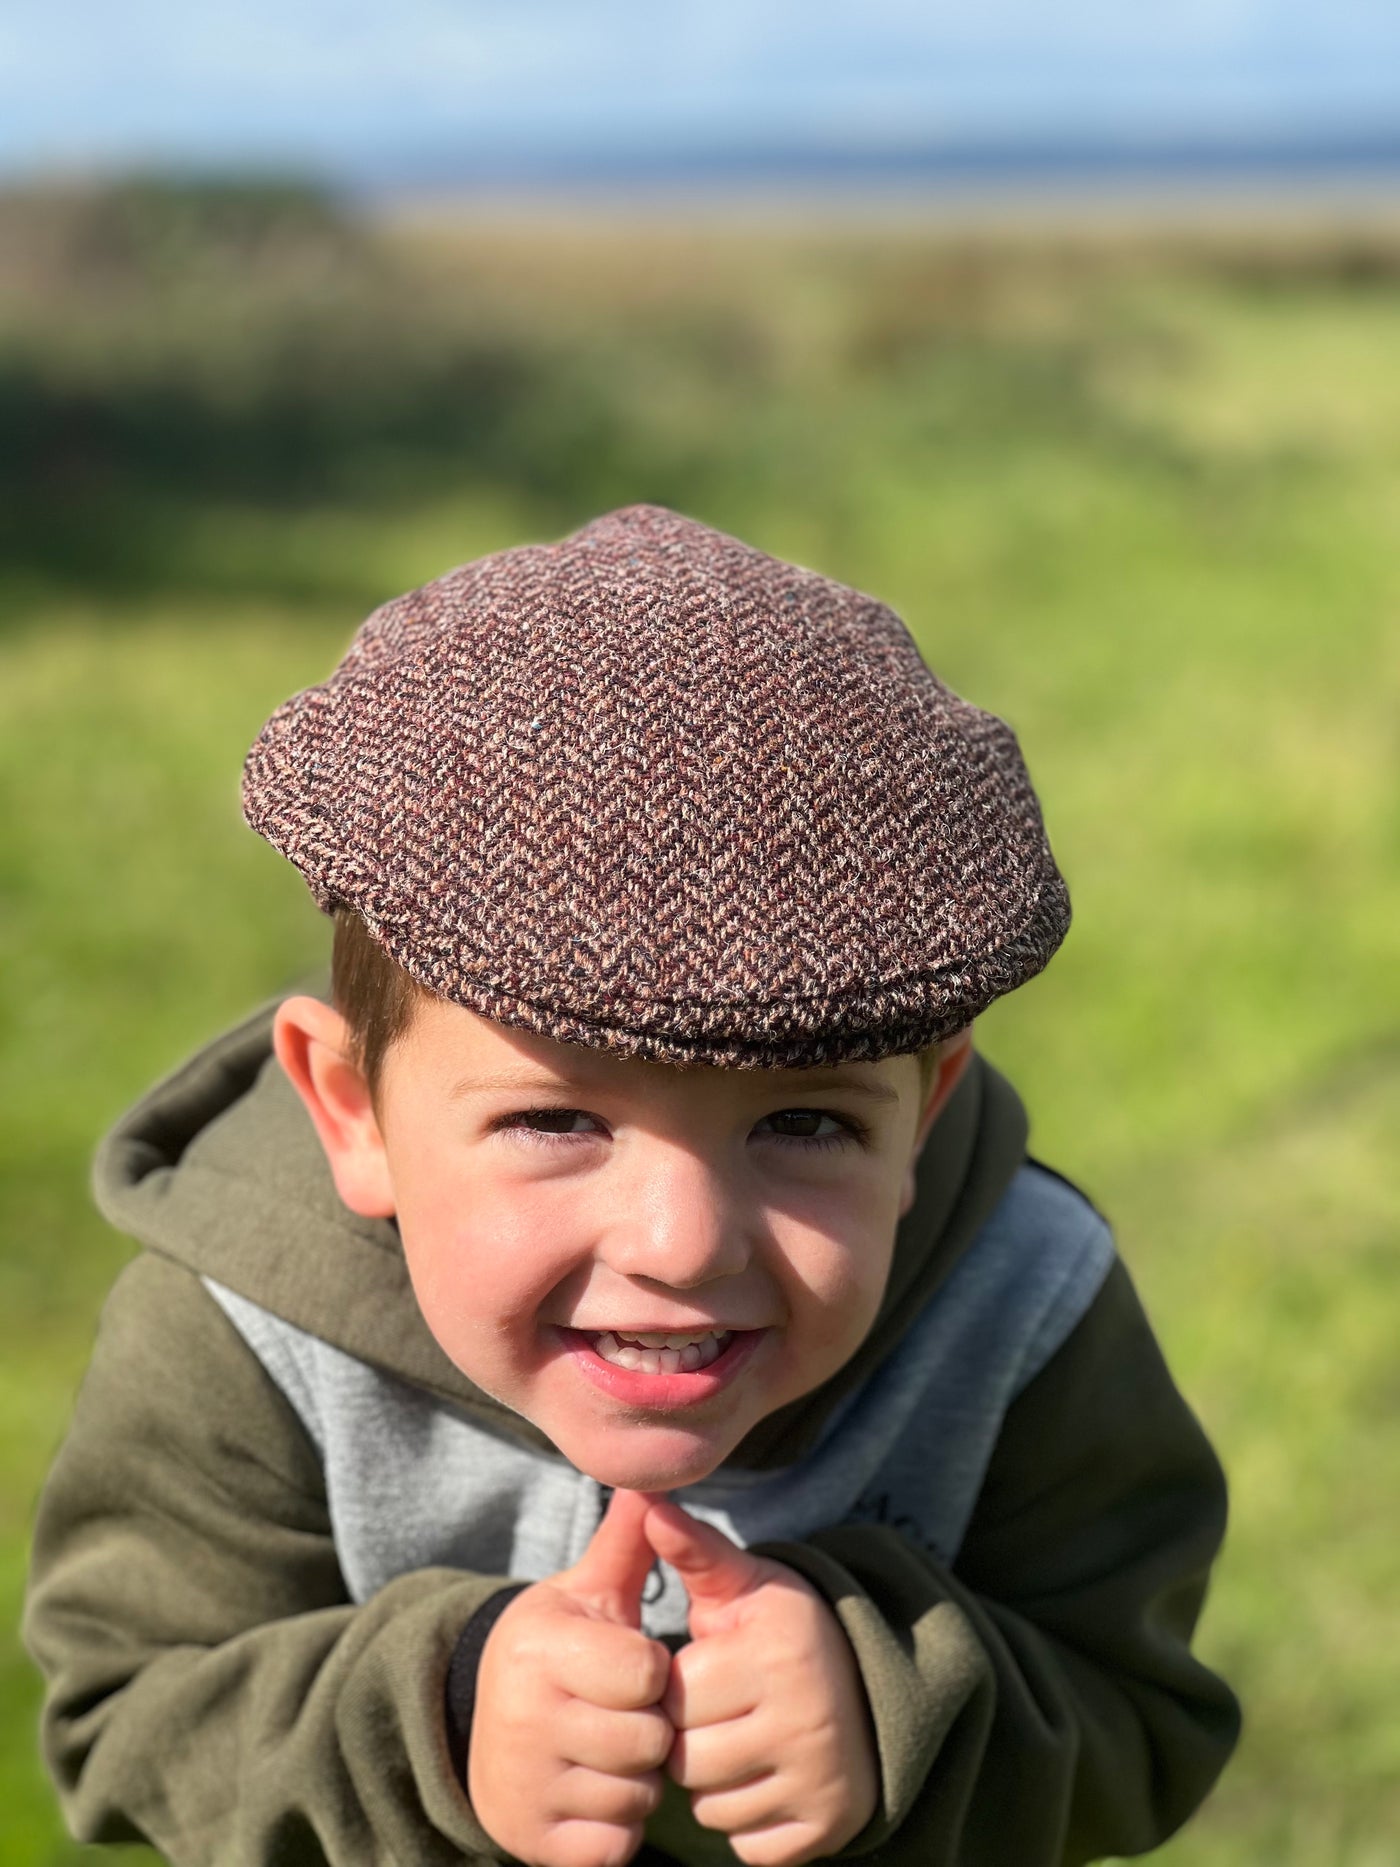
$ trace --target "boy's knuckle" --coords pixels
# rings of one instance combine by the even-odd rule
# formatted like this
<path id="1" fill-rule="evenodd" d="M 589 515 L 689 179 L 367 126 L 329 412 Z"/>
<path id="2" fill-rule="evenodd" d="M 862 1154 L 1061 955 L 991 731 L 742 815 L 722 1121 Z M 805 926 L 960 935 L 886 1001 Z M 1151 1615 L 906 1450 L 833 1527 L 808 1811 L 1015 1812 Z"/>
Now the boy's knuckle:
<path id="1" fill-rule="evenodd" d="M 721 1833 L 728 1832 L 727 1824 L 730 1818 L 725 1815 L 723 1805 L 718 1794 L 692 1794 L 692 1813 L 697 1823 L 704 1828 Z"/>
<path id="2" fill-rule="evenodd" d="M 635 1733 L 634 1760 L 639 1767 L 647 1771 L 660 1769 L 670 1755 L 675 1739 L 671 1723 L 658 1711 L 642 1713 Z"/>
<path id="3" fill-rule="evenodd" d="M 599 1664 L 599 1646 L 595 1624 L 584 1620 L 537 1630 L 537 1643 L 533 1648 L 539 1666 L 554 1673 L 573 1674 Z"/>
<path id="4" fill-rule="evenodd" d="M 558 1784 L 555 1812 L 560 1819 L 570 1819 L 583 1824 L 628 1826 L 644 1821 L 659 1805 L 661 1793 L 660 1781 L 655 1773 L 629 1774 L 614 1770 L 572 1766 Z"/>
<path id="5" fill-rule="evenodd" d="M 644 1820 L 655 1812 L 660 1806 L 663 1796 L 662 1786 L 652 1775 L 647 1776 L 635 1780 L 632 1812 L 639 1819 Z"/>
<path id="6" fill-rule="evenodd" d="M 632 1649 L 617 1670 L 618 1689 L 625 1694 L 633 1705 L 640 1707 L 652 1704 L 660 1697 L 665 1688 L 668 1670 L 663 1670 L 658 1660 L 655 1643 L 649 1642 Z"/>
<path id="7" fill-rule="evenodd" d="M 626 1867 L 641 1844 L 643 1837 L 643 1829 L 640 1822 L 618 1826 L 613 1825 L 595 1867 Z"/>
<path id="8" fill-rule="evenodd" d="M 730 1846 L 738 1858 L 750 1867 L 785 1867 L 789 1857 L 785 1853 L 775 1850 L 771 1844 L 766 1844 L 762 1836 L 740 1836 L 730 1837 Z"/>
<path id="9" fill-rule="evenodd" d="M 519 1669 L 542 1672 L 561 1643 L 558 1630 L 550 1627 L 542 1616 L 526 1615 L 507 1628 L 504 1616 L 488 1640 L 495 1641 L 500 1637 L 496 1650 L 498 1662 L 509 1667 L 513 1673 Z"/>
<path id="10" fill-rule="evenodd" d="M 682 1647 L 672 1660 L 670 1671 L 670 1695 L 680 1698 L 689 1693 L 704 1689 L 723 1668 L 716 1669 L 711 1644 L 704 1641 L 692 1641 L 689 1645 Z"/>
<path id="11" fill-rule="evenodd" d="M 823 1844 L 820 1838 L 806 1835 L 795 1836 L 782 1831 L 767 1833 L 761 1832 L 730 1837 L 730 1846 L 747 1867 L 799 1867 L 818 1858 Z"/>
<path id="12" fill-rule="evenodd" d="M 645 1819 L 657 1807 L 658 1793 L 650 1776 L 633 1777 L 619 1776 L 609 1780 L 606 1795 L 602 1799 L 604 1810 L 603 1819 L 613 1822 L 626 1823 Z"/>
<path id="13" fill-rule="evenodd" d="M 670 1676 L 672 1661 L 671 1653 L 662 1643 L 652 1640 L 647 1643 L 648 1666 L 646 1683 L 649 1702 L 654 1702 L 664 1692 Z"/>
<path id="14" fill-rule="evenodd" d="M 535 1867 L 626 1867 L 640 1844 L 642 1833 L 640 1824 L 620 1824 L 589 1820 L 566 1820 L 556 1824 L 548 1831 L 536 1853 L 524 1857 Z"/>
<path id="15" fill-rule="evenodd" d="M 642 1837 L 642 1828 L 639 1822 L 627 1823 L 600 1823 L 592 1825 L 592 1837 L 588 1853 L 577 1863 L 575 1867 L 625 1867 L 639 1847 Z"/>
<path id="16" fill-rule="evenodd" d="M 561 1822 L 550 1826 L 532 1850 L 522 1849 L 521 1857 L 528 1867 L 589 1867 L 593 1857 L 584 1847 L 581 1837 L 572 1832 L 579 1825 L 571 1822 Z"/>

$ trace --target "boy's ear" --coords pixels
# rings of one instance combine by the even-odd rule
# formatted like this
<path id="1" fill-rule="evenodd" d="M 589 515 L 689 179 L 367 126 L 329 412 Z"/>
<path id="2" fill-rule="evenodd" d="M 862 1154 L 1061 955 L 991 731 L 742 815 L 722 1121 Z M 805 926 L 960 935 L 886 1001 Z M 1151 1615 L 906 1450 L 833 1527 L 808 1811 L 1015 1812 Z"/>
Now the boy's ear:
<path id="1" fill-rule="evenodd" d="M 913 1206 L 916 1196 L 916 1169 L 921 1152 L 935 1121 L 960 1081 L 973 1056 L 973 1025 L 969 1025 L 942 1042 L 938 1063 L 928 1091 L 902 1189 L 899 1214 L 902 1218 Z"/>
<path id="2" fill-rule="evenodd" d="M 352 1059 L 348 1027 L 339 1013 L 319 1000 L 300 995 L 283 1001 L 274 1016 L 273 1049 L 314 1123 L 342 1202 L 363 1217 L 391 1217 L 395 1206 L 385 1149 L 366 1078 Z"/>

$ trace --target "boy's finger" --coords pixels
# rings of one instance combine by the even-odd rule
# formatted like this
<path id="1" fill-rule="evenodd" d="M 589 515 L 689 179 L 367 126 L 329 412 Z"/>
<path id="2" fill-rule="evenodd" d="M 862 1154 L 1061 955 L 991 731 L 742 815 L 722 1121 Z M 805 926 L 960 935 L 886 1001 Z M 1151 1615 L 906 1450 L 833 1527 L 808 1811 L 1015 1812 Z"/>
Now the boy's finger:
<path id="1" fill-rule="evenodd" d="M 644 1516 L 645 1535 L 651 1549 L 679 1573 L 694 1607 L 719 1607 L 729 1604 L 763 1584 L 770 1576 L 769 1566 L 740 1547 L 720 1531 L 696 1519 L 670 1501 L 654 1503 Z"/>
<path id="2" fill-rule="evenodd" d="M 647 1494 L 617 1489 L 583 1556 L 568 1570 L 552 1579 L 554 1584 L 611 1619 L 631 1628 L 640 1628 L 642 1592 L 655 1555 L 643 1532 L 643 1523 L 654 1500 Z"/>
<path id="3" fill-rule="evenodd" d="M 633 1630 L 604 1621 L 578 1617 L 560 1621 L 552 1641 L 548 1673 L 556 1687 L 587 1704 L 612 1710 L 634 1710 L 657 1705 L 666 1689 L 672 1664 L 670 1652 L 661 1642 L 645 1638 Z"/>
<path id="4" fill-rule="evenodd" d="M 566 1819 L 580 1819 L 627 1825 L 645 1820 L 659 1806 L 664 1790 L 660 1774 L 621 1776 L 576 1766 L 565 1771 L 554 1785 L 552 1801 Z"/>
<path id="5" fill-rule="evenodd" d="M 670 1779 L 689 1791 L 711 1791 L 750 1781 L 767 1767 L 770 1760 L 751 1728 L 755 1720 L 743 1716 L 676 1732 L 664 1766 Z"/>
<path id="6" fill-rule="evenodd" d="M 748 1723 L 747 1715 L 758 1707 L 764 1695 L 765 1681 L 762 1668 L 754 1665 L 752 1640 L 745 1629 L 737 1628 L 693 1640 L 673 1657 L 661 1707 L 677 1732 L 720 1724 Z"/>
<path id="7" fill-rule="evenodd" d="M 552 1823 L 547 1831 L 548 1859 L 553 1862 L 576 1863 L 630 1861 L 640 1846 L 644 1835 L 643 1823 L 613 1824 L 579 1818 L 565 1818 Z"/>
<path id="8" fill-rule="evenodd" d="M 639 1775 L 657 1772 L 667 1763 L 676 1737 L 670 1721 L 655 1703 L 639 1709 L 610 1709 L 576 1699 L 561 1711 L 557 1727 L 559 1755 L 573 1764 L 616 1775 Z"/>
<path id="9" fill-rule="evenodd" d="M 788 1785 L 784 1776 L 775 1768 L 736 1787 L 692 1793 L 692 1809 L 698 1824 L 734 1837 L 752 1830 L 768 1830 L 780 1823 L 794 1822 L 799 1812 L 790 1806 Z"/>

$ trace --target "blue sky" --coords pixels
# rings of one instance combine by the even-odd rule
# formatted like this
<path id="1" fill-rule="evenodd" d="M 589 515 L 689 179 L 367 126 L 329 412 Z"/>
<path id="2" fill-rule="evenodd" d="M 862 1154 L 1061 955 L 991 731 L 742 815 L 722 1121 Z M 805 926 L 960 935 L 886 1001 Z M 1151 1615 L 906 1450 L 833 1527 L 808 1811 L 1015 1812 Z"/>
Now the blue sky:
<path id="1" fill-rule="evenodd" d="M 613 145 L 824 140 L 870 148 L 900 141 L 1078 133 L 1260 135 L 1369 126 L 1400 132 L 1400 4 L 1395 0 L 1173 0 L 1163 8 L 1116 0 L 870 0 L 838 7 L 820 0 L 705 0 L 705 5 L 638 0 L 236 0 L 7 0 L 0 18 L 0 170 L 149 161 L 307 161 L 361 176 L 403 155 Z"/>

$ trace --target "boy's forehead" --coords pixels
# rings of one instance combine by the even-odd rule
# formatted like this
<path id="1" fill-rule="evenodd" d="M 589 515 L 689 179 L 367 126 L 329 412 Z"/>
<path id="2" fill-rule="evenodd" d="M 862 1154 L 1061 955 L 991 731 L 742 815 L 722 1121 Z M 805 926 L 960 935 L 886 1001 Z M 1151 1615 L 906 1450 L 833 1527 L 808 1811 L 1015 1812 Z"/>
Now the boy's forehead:
<path id="1" fill-rule="evenodd" d="M 420 1006 L 408 1034 L 403 1063 L 413 1069 L 414 1056 L 440 1080 L 448 1095 L 455 1100 L 504 1090 L 541 1091 L 572 1087 L 686 1096 L 743 1101 L 780 1087 L 785 1091 L 840 1089 L 876 1104 L 897 1102 L 902 1078 L 917 1071 L 911 1056 L 783 1069 L 727 1069 L 707 1065 L 681 1066 L 620 1055 L 582 1045 L 564 1043 L 529 1030 L 508 1026 L 446 1001 L 430 1000 Z"/>

